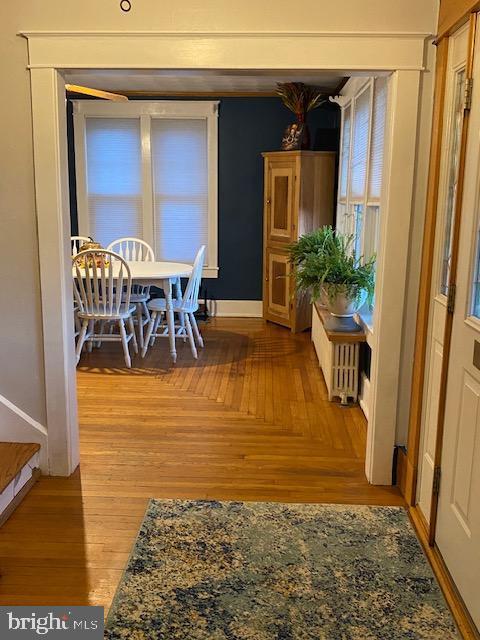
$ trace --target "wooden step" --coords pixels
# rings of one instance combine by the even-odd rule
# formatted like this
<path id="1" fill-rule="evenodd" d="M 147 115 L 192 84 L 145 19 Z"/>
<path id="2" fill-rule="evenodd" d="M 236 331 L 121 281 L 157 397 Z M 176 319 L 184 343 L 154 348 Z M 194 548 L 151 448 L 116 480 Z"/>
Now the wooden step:
<path id="1" fill-rule="evenodd" d="M 40 474 L 39 467 L 39 454 L 40 445 L 33 443 L 20 443 L 0 442 L 0 526 L 6 521 L 36 481 Z"/>

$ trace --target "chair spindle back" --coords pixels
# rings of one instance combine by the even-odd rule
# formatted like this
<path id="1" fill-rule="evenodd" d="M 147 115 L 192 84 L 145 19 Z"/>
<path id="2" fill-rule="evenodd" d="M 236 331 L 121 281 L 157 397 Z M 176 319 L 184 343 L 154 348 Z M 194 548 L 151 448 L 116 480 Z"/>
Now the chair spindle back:
<path id="1" fill-rule="evenodd" d="M 71 254 L 72 256 L 76 256 L 79 252 L 82 246 L 85 242 L 90 242 L 92 241 L 90 237 L 82 236 L 71 236 Z"/>
<path id="2" fill-rule="evenodd" d="M 155 260 L 153 249 L 151 247 L 148 243 L 139 238 L 125 237 L 114 241 L 108 245 L 107 249 L 114 252 L 119 255 L 127 261 L 144 261 L 151 262 Z"/>
<path id="3" fill-rule="evenodd" d="M 73 279 L 74 297 L 81 313 L 118 317 L 122 303 L 128 308 L 130 304 L 131 280 L 130 269 L 125 259 L 109 250 L 86 250 L 77 254 L 72 260 L 73 264 Z"/>
<path id="4" fill-rule="evenodd" d="M 202 245 L 197 253 L 185 292 L 183 298 L 184 304 L 198 304 L 198 297 L 202 276 L 202 272 L 204 261 L 206 246 Z"/>

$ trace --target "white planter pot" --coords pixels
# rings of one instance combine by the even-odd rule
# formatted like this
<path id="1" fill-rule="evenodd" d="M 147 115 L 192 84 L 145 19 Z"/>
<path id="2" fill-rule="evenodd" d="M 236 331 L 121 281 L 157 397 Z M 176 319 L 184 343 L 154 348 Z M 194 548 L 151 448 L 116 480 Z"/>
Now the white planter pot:
<path id="1" fill-rule="evenodd" d="M 358 295 L 351 295 L 337 286 L 335 288 L 335 297 L 330 294 L 329 285 L 324 285 L 323 290 L 322 300 L 332 317 L 332 321 L 328 327 L 333 331 L 347 332 L 358 331 L 362 328 L 352 320 L 353 315 L 364 305 L 367 298 L 367 292 L 362 289 Z"/>

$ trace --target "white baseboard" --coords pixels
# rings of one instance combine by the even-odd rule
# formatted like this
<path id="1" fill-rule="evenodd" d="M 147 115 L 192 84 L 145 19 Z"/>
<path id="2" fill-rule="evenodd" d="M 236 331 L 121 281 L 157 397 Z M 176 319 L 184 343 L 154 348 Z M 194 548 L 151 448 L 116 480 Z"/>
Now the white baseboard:
<path id="1" fill-rule="evenodd" d="M 263 315 L 263 302 L 259 300 L 212 300 L 208 302 L 209 312 L 211 316 L 224 317 L 248 317 L 261 318 Z"/>
<path id="2" fill-rule="evenodd" d="M 0 441 L 9 442 L 37 443 L 41 445 L 40 452 L 40 467 L 43 473 L 48 473 L 48 436 L 46 428 L 2 395 L 0 395 Z"/>
<path id="3" fill-rule="evenodd" d="M 370 388 L 370 381 L 363 372 L 360 378 L 360 390 L 358 398 L 359 404 L 368 422 L 369 414 Z"/>

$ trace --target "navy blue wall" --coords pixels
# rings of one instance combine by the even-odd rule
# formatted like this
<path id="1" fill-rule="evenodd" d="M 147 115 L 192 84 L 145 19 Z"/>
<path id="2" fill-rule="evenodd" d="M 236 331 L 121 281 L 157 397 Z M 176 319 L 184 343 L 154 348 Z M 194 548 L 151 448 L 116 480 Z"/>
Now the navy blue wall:
<path id="1" fill-rule="evenodd" d="M 283 132 L 287 125 L 294 121 L 294 116 L 286 109 L 278 98 L 235 97 L 231 98 L 220 98 L 219 119 L 219 180 L 218 223 L 219 278 L 203 281 L 209 296 L 219 299 L 260 300 L 262 296 L 263 194 L 263 160 L 261 152 L 279 150 Z M 313 150 L 338 151 L 340 119 L 340 110 L 335 104 L 327 104 L 308 114 Z M 70 104 L 68 110 L 72 233 L 77 231 L 77 215 L 74 174 L 73 123 Z"/>

